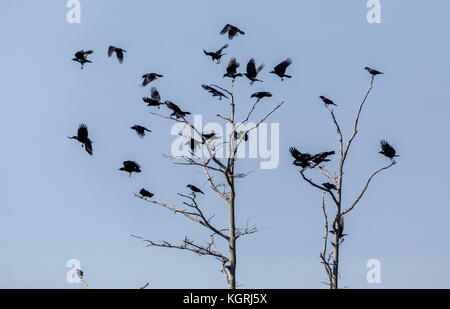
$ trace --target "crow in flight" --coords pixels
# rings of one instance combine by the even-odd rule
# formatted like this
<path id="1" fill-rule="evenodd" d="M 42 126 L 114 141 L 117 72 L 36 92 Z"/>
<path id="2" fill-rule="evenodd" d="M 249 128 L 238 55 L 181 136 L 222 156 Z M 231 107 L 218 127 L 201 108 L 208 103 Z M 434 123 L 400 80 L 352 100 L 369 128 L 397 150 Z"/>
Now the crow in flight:
<path id="1" fill-rule="evenodd" d="M 119 48 L 114 46 L 110 46 L 108 50 L 108 57 L 111 57 L 115 51 L 119 63 L 123 63 L 124 56 L 124 52 L 127 52 L 121 48 Z"/>
<path id="2" fill-rule="evenodd" d="M 94 52 L 91 50 L 86 51 L 82 50 L 79 51 L 75 53 L 75 58 L 72 59 L 73 61 L 78 62 L 81 64 L 81 69 L 83 69 L 85 63 L 92 63 L 92 61 L 88 60 L 86 57 Z"/>
<path id="3" fill-rule="evenodd" d="M 154 194 L 150 192 L 143 188 L 139 191 L 139 194 L 146 199 L 147 198 L 151 198 L 155 195 Z"/>
<path id="4" fill-rule="evenodd" d="M 143 138 L 145 135 L 146 131 L 149 132 L 151 132 L 151 130 L 149 130 L 146 128 L 142 126 L 138 125 L 135 125 L 130 128 L 134 130 L 135 130 L 139 137 Z"/>
<path id="5" fill-rule="evenodd" d="M 340 216 L 334 221 L 333 226 L 333 230 L 329 233 L 336 234 L 339 239 L 347 235 L 345 234 L 343 234 L 344 228 L 344 217 L 342 216 Z"/>
<path id="6" fill-rule="evenodd" d="M 270 72 L 270 73 L 278 75 L 281 79 L 283 82 L 284 78 L 292 78 L 292 76 L 288 75 L 285 74 L 287 68 L 292 62 L 292 60 L 288 58 L 289 59 L 287 59 L 276 66 L 275 66 L 273 71 Z"/>
<path id="7" fill-rule="evenodd" d="M 256 78 L 259 72 L 264 68 L 264 64 L 261 64 L 257 69 L 256 66 L 255 59 L 251 58 L 247 65 L 247 72 L 243 74 L 252 82 L 250 84 L 252 85 L 255 81 L 259 81 L 261 82 L 263 81 Z"/>
<path id="8" fill-rule="evenodd" d="M 332 190 L 337 190 L 337 188 L 335 184 L 329 183 L 324 183 L 322 184 L 327 190 L 331 191 Z"/>
<path id="9" fill-rule="evenodd" d="M 213 97 L 219 97 L 219 100 L 222 100 L 222 97 L 228 98 L 225 94 L 220 91 L 216 89 L 211 86 L 206 85 L 202 85 L 203 90 L 204 89 L 213 95 Z"/>
<path id="10" fill-rule="evenodd" d="M 195 193 L 199 193 L 204 194 L 204 192 L 197 187 L 193 185 L 189 184 L 185 187 L 188 187 L 193 193 L 195 196 Z"/>
<path id="11" fill-rule="evenodd" d="M 293 163 L 294 165 L 299 166 L 303 168 L 306 168 L 310 166 L 310 162 L 313 157 L 311 154 L 307 153 L 302 153 L 299 151 L 294 147 L 290 147 L 289 150 L 291 154 L 291 156 L 295 159 Z"/>
<path id="12" fill-rule="evenodd" d="M 164 103 L 167 107 L 173 111 L 171 115 L 170 115 L 171 117 L 175 116 L 177 118 L 175 119 L 183 118 L 187 115 L 189 115 L 192 113 L 188 112 L 183 112 L 177 105 L 170 101 L 165 101 Z"/>
<path id="13" fill-rule="evenodd" d="M 381 148 L 382 150 L 378 152 L 381 154 L 382 154 L 388 158 L 391 159 L 392 163 L 396 163 L 395 159 L 393 158 L 398 157 L 400 156 L 396 154 L 396 151 L 387 141 L 383 140 L 379 143 L 381 144 Z"/>
<path id="14" fill-rule="evenodd" d="M 227 54 L 222 54 L 222 51 L 230 46 L 227 44 L 224 45 L 224 46 L 215 52 L 208 52 L 205 50 L 203 51 L 205 55 L 210 56 L 212 59 L 212 61 L 217 61 L 217 64 L 219 64 L 222 56 L 226 55 Z"/>
<path id="15" fill-rule="evenodd" d="M 131 177 L 132 172 L 138 173 L 142 172 L 141 171 L 139 164 L 134 161 L 124 161 L 123 163 L 123 167 L 119 168 L 119 170 L 124 171 L 129 173 L 129 177 Z"/>
<path id="16" fill-rule="evenodd" d="M 262 98 L 267 97 L 272 97 L 272 94 L 269 92 L 256 92 L 251 95 L 251 98 L 257 98 L 257 102 L 259 102 Z"/>
<path id="17" fill-rule="evenodd" d="M 314 165 L 317 166 L 322 163 L 324 162 L 328 162 L 331 160 L 326 158 L 329 156 L 335 154 L 335 151 L 331 151 L 329 152 L 322 152 L 315 155 L 311 158 L 311 161 L 316 164 Z"/>
<path id="18" fill-rule="evenodd" d="M 155 87 L 152 87 L 151 90 L 151 97 L 145 97 L 144 96 L 143 101 L 147 103 L 147 106 L 157 106 L 158 108 L 158 110 L 163 103 L 161 103 L 161 99 L 160 95 L 158 91 Z"/>
<path id="19" fill-rule="evenodd" d="M 237 77 L 241 77 L 242 75 L 241 73 L 237 73 L 237 68 L 240 67 L 240 62 L 239 64 L 236 60 L 236 58 L 231 58 L 231 59 L 228 64 L 226 71 L 226 72 L 223 76 L 223 78 L 228 77 L 232 78 L 233 80 Z"/>
<path id="20" fill-rule="evenodd" d="M 327 98 L 324 96 L 320 96 L 320 99 L 324 102 L 326 106 L 332 105 L 337 106 L 332 100 Z"/>
<path id="21" fill-rule="evenodd" d="M 76 136 L 68 137 L 71 139 L 75 139 L 79 141 L 85 149 L 86 151 L 89 155 L 93 155 L 92 145 L 92 141 L 88 138 L 88 130 L 86 125 L 84 124 L 80 124 L 78 130 L 77 134 Z"/>
<path id="22" fill-rule="evenodd" d="M 368 72 L 374 76 L 381 74 L 385 74 L 384 73 L 376 70 L 369 67 L 365 67 L 364 69 L 368 71 Z"/>
<path id="23" fill-rule="evenodd" d="M 144 87 L 148 85 L 150 83 L 158 78 L 160 78 L 164 76 L 156 73 L 147 73 L 149 74 L 145 74 L 141 77 L 145 80 L 143 80 L 142 87 Z"/>
<path id="24" fill-rule="evenodd" d="M 228 33 L 228 37 L 231 41 L 236 35 L 240 34 L 243 35 L 246 33 L 244 32 L 238 28 L 232 25 L 228 24 L 221 30 L 220 34 L 223 35 L 227 33 Z"/>

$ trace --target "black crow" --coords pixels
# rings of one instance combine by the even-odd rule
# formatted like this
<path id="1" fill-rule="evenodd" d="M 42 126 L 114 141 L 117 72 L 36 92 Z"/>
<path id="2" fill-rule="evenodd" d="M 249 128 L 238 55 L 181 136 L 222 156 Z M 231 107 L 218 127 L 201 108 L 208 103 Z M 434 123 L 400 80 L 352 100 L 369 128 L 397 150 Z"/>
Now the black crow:
<path id="1" fill-rule="evenodd" d="M 278 75 L 281 79 L 283 81 L 285 77 L 288 78 L 292 78 L 292 76 L 288 75 L 285 74 L 287 68 L 292 62 L 292 60 L 291 59 L 287 59 L 276 66 L 275 66 L 273 71 L 269 72 Z"/>
<path id="2" fill-rule="evenodd" d="M 88 129 L 86 125 L 84 124 L 80 124 L 78 130 L 77 134 L 76 136 L 68 137 L 71 139 L 75 139 L 79 141 L 85 149 L 86 151 L 89 155 L 93 155 L 92 145 L 92 141 L 88 138 Z"/>
<path id="3" fill-rule="evenodd" d="M 248 141 L 249 135 L 248 137 L 248 132 L 240 131 L 242 132 L 236 132 L 235 130 L 234 135 L 234 139 L 237 140 L 242 138 L 243 135 L 243 139 L 246 143 Z"/>
<path id="4" fill-rule="evenodd" d="M 149 132 L 150 132 L 152 131 L 142 126 L 138 125 L 135 125 L 130 128 L 136 131 L 136 132 L 139 136 L 139 137 L 143 138 L 145 135 L 146 131 Z"/>
<path id="5" fill-rule="evenodd" d="M 261 64 L 257 69 L 256 66 L 255 59 L 251 58 L 247 65 L 247 72 L 243 74 L 252 82 L 249 84 L 253 84 L 255 81 L 259 81 L 261 82 L 263 81 L 256 78 L 259 72 L 264 68 L 264 64 Z"/>
<path id="6" fill-rule="evenodd" d="M 226 43 L 223 47 L 218 50 L 214 52 L 208 52 L 205 50 L 203 51 L 205 55 L 210 56 L 212 59 L 212 61 L 217 61 L 217 63 L 220 63 L 221 57 L 227 54 L 222 54 L 222 51 L 230 46 L 228 44 L 227 45 Z"/>
<path id="7" fill-rule="evenodd" d="M 246 33 L 244 32 L 238 28 L 232 25 L 228 24 L 221 30 L 220 34 L 223 35 L 227 33 L 228 33 L 228 37 L 231 41 L 236 35 L 240 34 L 243 35 Z"/>
<path id="8" fill-rule="evenodd" d="M 152 87 L 151 90 L 151 97 L 144 97 L 143 100 L 145 102 L 149 105 L 146 106 L 157 106 L 159 109 L 162 104 L 160 95 L 158 91 L 155 87 Z"/>
<path id="9" fill-rule="evenodd" d="M 311 161 L 316 164 L 314 165 L 316 166 L 324 162 L 329 162 L 330 160 L 331 159 L 327 159 L 327 157 L 335 154 L 335 151 L 331 151 L 329 152 L 322 152 L 315 155 L 311 158 Z"/>
<path id="10" fill-rule="evenodd" d="M 150 192 L 143 188 L 139 191 L 139 194 L 146 199 L 147 198 L 151 198 L 155 195 L 154 194 Z"/>
<path id="11" fill-rule="evenodd" d="M 139 164 L 134 161 L 129 161 L 129 160 L 123 162 L 123 167 L 119 168 L 119 170 L 124 171 L 129 173 L 129 177 L 131 177 L 132 172 L 138 173 L 142 172 L 141 171 Z"/>
<path id="12" fill-rule="evenodd" d="M 368 72 L 374 76 L 381 74 L 385 74 L 384 73 L 376 70 L 369 67 L 365 67 L 364 69 L 368 71 Z"/>
<path id="13" fill-rule="evenodd" d="M 257 98 L 257 102 L 259 102 L 262 98 L 267 97 L 272 97 L 272 94 L 269 92 L 256 92 L 251 95 L 251 98 Z"/>
<path id="14" fill-rule="evenodd" d="M 381 148 L 382 150 L 378 152 L 381 154 L 382 154 L 388 158 L 391 159 L 392 163 L 394 163 L 396 162 L 394 158 L 397 157 L 399 157 L 400 156 L 396 154 L 396 151 L 387 141 L 383 140 L 379 143 L 381 144 Z"/>
<path id="15" fill-rule="evenodd" d="M 197 187 L 193 185 L 189 184 L 185 187 L 188 187 L 195 195 L 195 193 L 199 193 L 204 194 L 204 192 Z"/>
<path id="16" fill-rule="evenodd" d="M 141 77 L 144 79 L 142 85 L 142 87 L 144 87 L 150 83 L 158 78 L 160 78 L 164 76 L 156 73 L 147 73 L 149 74 L 145 74 Z"/>
<path id="17" fill-rule="evenodd" d="M 337 190 L 337 188 L 335 184 L 329 183 L 323 183 L 323 185 L 322 183 L 323 187 L 327 188 L 326 189 L 331 191 L 332 190 Z"/>
<path id="18" fill-rule="evenodd" d="M 213 95 L 213 97 L 219 97 L 219 101 L 220 99 L 221 101 L 222 97 L 228 98 L 225 94 L 211 86 L 206 85 L 202 85 L 203 90 L 204 89 Z"/>
<path id="19" fill-rule="evenodd" d="M 290 147 L 289 150 L 291 154 L 291 155 L 295 160 L 293 163 L 294 165 L 299 166 L 303 168 L 309 167 L 310 166 L 310 162 L 313 157 L 311 154 L 307 153 L 302 153 L 299 151 L 294 147 Z"/>
<path id="20" fill-rule="evenodd" d="M 92 61 L 88 60 L 86 57 L 94 52 L 91 50 L 86 51 L 82 50 L 79 51 L 75 53 L 75 58 L 72 59 L 73 61 L 78 62 L 81 64 L 81 69 L 83 69 L 85 63 L 92 63 Z"/>
<path id="21" fill-rule="evenodd" d="M 320 96 L 320 99 L 324 102 L 326 106 L 333 105 L 337 106 L 332 100 L 327 98 L 324 96 Z"/>
<path id="22" fill-rule="evenodd" d="M 329 233 L 336 234 L 338 238 L 341 238 L 347 234 L 343 234 L 344 230 L 344 217 L 342 216 L 338 216 L 340 217 L 336 218 L 333 224 L 333 230 Z"/>
<path id="23" fill-rule="evenodd" d="M 226 71 L 227 72 L 223 75 L 224 79 L 225 77 L 229 77 L 233 79 L 233 80 L 237 77 L 241 77 L 242 75 L 241 73 L 237 73 L 237 68 L 241 66 L 240 65 L 236 60 L 236 58 L 231 58 L 231 59 L 228 64 Z"/>
<path id="24" fill-rule="evenodd" d="M 214 132 L 210 133 L 202 133 L 202 137 L 206 139 L 207 140 L 211 139 L 212 138 L 216 137 L 216 133 Z"/>
<path id="25" fill-rule="evenodd" d="M 108 57 L 111 57 L 114 52 L 116 53 L 117 58 L 119 62 L 119 63 L 123 63 L 124 56 L 124 52 L 127 52 L 121 48 L 119 48 L 114 46 L 110 46 L 108 50 Z"/>
<path id="26" fill-rule="evenodd" d="M 175 116 L 177 118 L 175 119 L 183 118 L 187 115 L 189 115 L 192 113 L 182 111 L 176 104 L 170 101 L 165 101 L 164 103 L 167 107 L 173 111 L 171 115 L 170 115 L 171 117 Z"/>

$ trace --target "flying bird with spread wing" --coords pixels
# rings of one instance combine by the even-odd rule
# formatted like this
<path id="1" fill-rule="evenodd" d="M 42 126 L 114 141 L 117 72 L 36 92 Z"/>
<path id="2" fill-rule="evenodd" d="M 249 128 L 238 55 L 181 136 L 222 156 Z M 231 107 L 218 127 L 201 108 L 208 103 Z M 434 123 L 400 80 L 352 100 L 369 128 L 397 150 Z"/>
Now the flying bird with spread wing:
<path id="1" fill-rule="evenodd" d="M 135 125 L 130 128 L 133 130 L 135 130 L 139 137 L 143 138 L 145 135 L 147 130 L 147 132 L 152 132 L 152 131 L 142 126 L 138 125 Z"/>
<path id="2" fill-rule="evenodd" d="M 129 178 L 133 172 L 136 173 L 141 173 L 141 169 L 139 164 L 134 161 L 128 160 L 123 162 L 123 167 L 119 168 L 120 171 L 124 171 L 129 173 Z"/>
<path id="3" fill-rule="evenodd" d="M 144 87 L 151 83 L 153 81 L 157 79 L 158 78 L 162 78 L 163 76 L 163 75 L 155 73 L 147 73 L 149 74 L 145 74 L 142 76 L 143 80 L 142 87 Z"/>
<path id="4" fill-rule="evenodd" d="M 89 138 L 88 135 L 88 129 L 86 125 L 84 124 L 80 124 L 76 136 L 69 137 L 67 138 L 74 139 L 75 139 L 80 142 L 85 149 L 88 154 L 92 156 L 93 155 L 92 142 Z"/>
<path id="5" fill-rule="evenodd" d="M 218 65 L 219 64 L 222 57 L 222 56 L 227 55 L 222 53 L 224 49 L 228 48 L 230 46 L 227 44 L 226 43 L 223 47 L 218 50 L 214 52 L 209 52 L 205 50 L 203 50 L 204 54 L 211 57 L 211 58 L 213 62 L 216 61 Z"/>
<path id="6" fill-rule="evenodd" d="M 292 78 L 292 76 L 290 75 L 285 74 L 286 72 L 287 67 L 292 64 L 292 60 L 288 58 L 273 68 L 275 69 L 269 73 L 275 74 L 280 77 L 283 82 L 284 78 Z"/>
<path id="7" fill-rule="evenodd" d="M 257 76 L 264 67 L 264 64 L 261 64 L 257 69 L 256 66 L 255 59 L 252 58 L 248 63 L 246 73 L 243 74 L 251 81 L 251 85 L 256 81 L 262 82 L 263 81 L 256 78 Z"/>
<path id="8" fill-rule="evenodd" d="M 143 100 L 146 104 L 147 102 L 147 106 L 157 106 L 159 110 L 159 107 L 164 104 L 161 102 L 161 98 L 159 93 L 156 87 L 152 87 L 151 90 L 151 96 L 149 97 L 144 97 Z"/>
<path id="9" fill-rule="evenodd" d="M 228 24 L 221 30 L 220 34 L 223 35 L 228 33 L 228 37 L 231 41 L 235 36 L 237 36 L 238 34 L 245 35 L 245 32 L 234 26 L 230 24 Z"/>
<path id="10" fill-rule="evenodd" d="M 223 78 L 228 77 L 233 79 L 233 82 L 236 77 L 241 77 L 243 76 L 242 73 L 237 73 L 237 68 L 241 67 L 240 66 L 240 63 L 237 62 L 236 58 L 231 58 L 226 69 L 226 73 L 223 76 Z"/>
<path id="11" fill-rule="evenodd" d="M 290 147 L 289 150 L 289 151 L 291 155 L 295 160 L 293 161 L 293 165 L 303 167 L 301 168 L 306 168 L 310 166 L 311 165 L 310 162 L 311 161 L 313 157 L 311 154 L 307 153 L 301 153 L 298 149 L 294 147 Z"/>
<path id="12" fill-rule="evenodd" d="M 180 109 L 176 104 L 170 101 L 165 101 L 164 103 L 168 108 L 172 110 L 172 114 L 169 116 L 171 117 L 175 116 L 176 118 L 177 119 L 187 117 L 185 116 L 192 114 L 189 112 L 185 112 Z"/>
<path id="13" fill-rule="evenodd" d="M 223 96 L 224 97 L 228 99 L 228 98 L 225 94 L 211 86 L 207 85 L 202 85 L 202 88 L 207 91 L 213 95 L 213 97 L 219 97 L 219 100 L 222 100 Z"/>
<path id="14" fill-rule="evenodd" d="M 81 64 L 81 69 L 83 69 L 85 63 L 91 63 L 93 62 L 87 59 L 88 56 L 94 52 L 91 50 L 86 51 L 82 50 L 79 51 L 75 53 L 75 58 L 72 59 L 73 61 L 78 62 Z"/>
<path id="15" fill-rule="evenodd" d="M 272 94 L 269 92 L 256 92 L 251 95 L 251 98 L 257 98 L 257 102 L 258 102 L 263 98 L 268 97 L 272 97 Z"/>
<path id="16" fill-rule="evenodd" d="M 123 49 L 118 47 L 113 46 L 109 46 L 108 51 L 108 57 L 110 57 L 114 54 L 112 53 L 116 53 L 116 56 L 119 62 L 119 63 L 123 63 L 124 56 L 124 52 L 126 52 L 127 51 Z"/>
<path id="17" fill-rule="evenodd" d="M 382 154 L 388 158 L 391 159 L 392 163 L 396 163 L 395 159 L 393 158 L 398 157 L 400 156 L 396 154 L 396 151 L 387 141 L 383 140 L 380 143 L 382 150 L 378 152 L 381 154 Z"/>

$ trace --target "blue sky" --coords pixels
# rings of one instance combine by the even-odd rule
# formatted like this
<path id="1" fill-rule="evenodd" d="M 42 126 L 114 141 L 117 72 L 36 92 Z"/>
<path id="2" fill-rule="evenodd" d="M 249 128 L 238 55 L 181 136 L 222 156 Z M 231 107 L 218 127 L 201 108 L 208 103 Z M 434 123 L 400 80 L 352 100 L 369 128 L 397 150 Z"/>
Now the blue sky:
<path id="1" fill-rule="evenodd" d="M 189 167 L 176 166 L 161 155 L 170 152 L 172 123 L 151 115 L 140 99 L 150 91 L 138 86 L 144 73 L 158 72 L 166 76 L 155 84 L 163 96 L 210 121 L 223 106 L 205 94 L 200 85 L 204 83 L 228 84 L 221 77 L 229 57 L 235 55 L 242 64 L 252 57 L 266 65 L 263 75 L 265 82 L 251 87 L 243 80 L 237 81 L 238 106 L 247 111 L 251 91 L 269 90 L 275 95 L 263 104 L 262 111 L 282 100 L 287 102 L 269 121 L 280 123 L 280 166 L 273 170 L 259 170 L 238 184 L 237 217 L 242 226 L 248 219 L 264 229 L 239 241 L 238 281 L 244 288 L 324 288 L 325 275 L 319 261 L 323 224 L 320 206 L 320 193 L 301 181 L 287 149 L 294 145 L 312 153 L 337 148 L 335 132 L 317 96 L 326 94 L 340 106 L 335 110 L 348 138 L 356 109 L 369 83 L 369 76 L 362 68 L 368 65 L 387 72 L 378 79 L 362 116 L 360 134 L 349 157 L 345 199 L 348 204 L 372 171 L 386 164 L 386 159 L 377 154 L 379 139 L 388 139 L 401 155 L 396 166 L 377 178 L 356 210 L 348 216 L 346 223 L 348 236 L 342 247 L 341 285 L 353 288 L 450 288 L 448 218 L 450 214 L 447 198 L 449 168 L 445 160 L 450 155 L 447 89 L 449 84 L 448 1 L 382 1 L 382 24 L 368 24 L 366 20 L 366 1 L 229 1 L 225 3 L 206 1 L 82 1 L 82 24 L 67 24 L 66 1 L 8 1 L 3 2 L 0 14 L 2 74 L 0 126 L 3 145 L 0 155 L 0 239 L 3 251 L 0 257 L 0 288 L 82 288 L 66 282 L 66 261 L 72 258 L 80 260 L 88 282 L 94 288 L 136 288 L 148 280 L 153 288 L 224 288 L 225 281 L 215 260 L 183 252 L 147 247 L 129 236 L 135 234 L 158 240 L 180 241 L 187 235 L 196 240 L 207 239 L 207 232 L 193 223 L 132 197 L 143 186 L 151 189 L 160 200 L 178 203 L 177 192 L 184 192 L 187 182 L 208 189 L 200 172 Z M 227 40 L 218 33 L 226 22 L 240 26 L 247 34 L 232 41 L 222 65 L 213 64 L 201 51 L 221 47 Z M 73 135 L 80 122 L 88 124 L 94 144 L 94 156 L 90 157 L 67 135 Z M 289 72 L 295 77 L 282 83 L 267 71 L 286 57 L 294 59 Z M 376 285 L 366 283 L 366 262 L 373 257 L 381 261 L 383 283 Z M 117 170 L 127 158 L 140 162 L 144 172 L 131 178 Z M 71 59 L 78 49 L 93 49 L 92 62 L 83 71 Z M 209 190 L 201 202 L 205 208 L 223 218 L 224 207 Z M 123 65 L 105 55 L 111 43 L 128 50 Z M 128 128 L 134 124 L 142 124 L 154 131 L 141 140 Z M 237 166 L 243 171 L 256 169 L 258 160 L 241 160 Z"/>

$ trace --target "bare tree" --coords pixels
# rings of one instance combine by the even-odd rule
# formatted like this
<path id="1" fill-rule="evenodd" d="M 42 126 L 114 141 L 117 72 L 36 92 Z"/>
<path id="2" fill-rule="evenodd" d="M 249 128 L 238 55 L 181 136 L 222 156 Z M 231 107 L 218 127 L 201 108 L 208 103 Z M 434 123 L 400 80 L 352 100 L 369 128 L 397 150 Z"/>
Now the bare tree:
<path id="1" fill-rule="evenodd" d="M 344 169 L 350 148 L 358 133 L 358 126 L 362 111 L 367 100 L 373 88 L 375 75 L 372 75 L 369 88 L 359 106 L 353 126 L 353 133 L 345 144 L 341 127 L 333 110 L 330 103 L 325 104 L 327 109 L 330 113 L 332 121 L 336 129 L 339 146 L 339 157 L 337 173 L 332 173 L 326 168 L 319 164 L 314 164 L 304 167 L 299 173 L 307 183 L 323 192 L 321 205 L 325 222 L 324 246 L 320 256 L 321 261 L 327 275 L 327 284 L 332 289 L 339 289 L 339 265 L 340 247 L 344 240 L 344 237 L 348 234 L 344 234 L 344 216 L 353 211 L 364 195 L 374 177 L 379 173 L 395 165 L 395 160 L 388 165 L 374 171 L 368 178 L 360 192 L 349 206 L 345 207 L 342 197 L 343 193 Z M 332 183 L 328 183 L 320 184 L 305 175 L 306 170 L 316 169 Z M 330 198 L 335 207 L 334 216 L 330 222 L 326 206 L 326 195 Z M 329 237 L 330 233 L 334 237 Z"/>
<path id="2" fill-rule="evenodd" d="M 209 230 L 209 240 L 204 243 L 199 243 L 186 237 L 178 244 L 174 244 L 167 241 L 155 241 L 138 236 L 131 235 L 145 242 L 147 246 L 169 248 L 188 251 L 204 256 L 212 256 L 220 262 L 222 272 L 226 277 L 228 288 L 235 289 L 237 285 L 236 275 L 237 259 L 237 240 L 242 236 L 257 232 L 257 227 L 248 225 L 241 227 L 237 227 L 236 212 L 236 179 L 246 177 L 249 173 L 237 173 L 236 168 L 238 149 L 248 138 L 250 132 L 257 129 L 269 116 L 282 106 L 284 102 L 278 104 L 257 121 L 250 123 L 259 100 L 255 102 L 242 120 L 238 122 L 237 115 L 237 108 L 233 89 L 235 83 L 233 78 L 230 88 L 226 89 L 216 85 L 212 85 L 204 88 L 211 92 L 211 87 L 222 92 L 226 95 L 219 97 L 228 99 L 230 109 L 229 116 L 217 114 L 218 120 L 232 128 L 219 143 L 213 142 L 205 136 L 201 128 L 197 128 L 192 121 L 186 120 L 187 116 L 182 114 L 175 117 L 161 113 L 151 113 L 159 117 L 180 123 L 194 133 L 196 137 L 183 135 L 191 144 L 192 149 L 188 154 L 177 156 L 165 156 L 177 162 L 174 163 L 199 168 L 203 173 L 209 185 L 210 191 L 217 195 L 227 205 L 227 223 L 221 222 L 222 227 L 218 227 L 219 223 L 214 222 L 215 214 L 207 215 L 198 202 L 196 193 L 185 194 L 177 193 L 183 199 L 182 206 L 177 206 L 164 202 L 148 199 L 136 193 L 136 197 L 143 199 L 154 205 L 162 207 L 179 214 Z M 228 250 L 220 250 L 220 246 L 216 244 L 216 237 L 227 244 Z M 206 150 L 207 156 L 199 155 L 196 150 L 197 146 Z M 226 158 L 220 158 L 217 153 L 226 150 Z"/>

